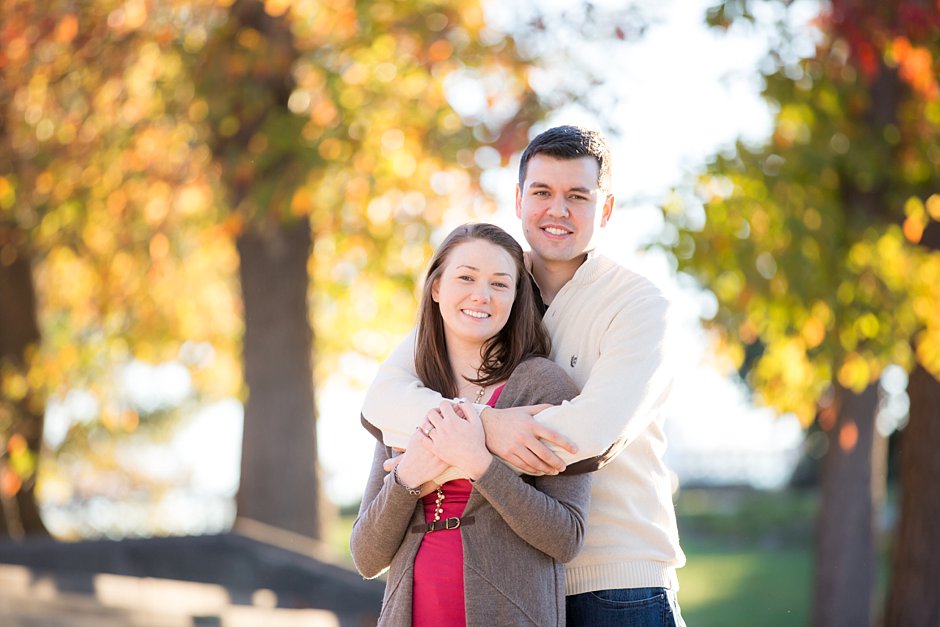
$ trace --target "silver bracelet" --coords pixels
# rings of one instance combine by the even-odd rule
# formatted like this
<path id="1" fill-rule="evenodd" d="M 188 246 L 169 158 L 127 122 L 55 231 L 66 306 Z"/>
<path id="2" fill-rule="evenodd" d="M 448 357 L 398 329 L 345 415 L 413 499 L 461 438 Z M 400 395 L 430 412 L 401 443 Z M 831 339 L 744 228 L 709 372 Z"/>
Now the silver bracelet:
<path id="1" fill-rule="evenodd" d="M 401 481 L 398 475 L 397 468 L 398 470 L 397 464 L 393 469 L 392 473 L 395 483 L 405 489 L 410 495 L 415 496 L 420 496 L 420 488 L 413 488 L 406 485 Z"/>

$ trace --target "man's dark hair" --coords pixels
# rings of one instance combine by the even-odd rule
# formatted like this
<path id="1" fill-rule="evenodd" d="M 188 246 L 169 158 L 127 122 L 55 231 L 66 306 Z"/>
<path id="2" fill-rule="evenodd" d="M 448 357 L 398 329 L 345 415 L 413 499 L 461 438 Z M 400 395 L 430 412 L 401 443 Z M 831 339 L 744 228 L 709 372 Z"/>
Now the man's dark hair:
<path id="1" fill-rule="evenodd" d="M 606 140 L 600 132 L 570 125 L 565 125 L 548 129 L 537 136 L 528 144 L 521 158 L 519 168 L 519 187 L 523 187 L 528 164 L 532 157 L 541 154 L 558 159 L 567 160 L 585 157 L 593 157 L 598 163 L 598 187 L 605 194 L 610 194 L 611 180 L 610 152 Z"/>

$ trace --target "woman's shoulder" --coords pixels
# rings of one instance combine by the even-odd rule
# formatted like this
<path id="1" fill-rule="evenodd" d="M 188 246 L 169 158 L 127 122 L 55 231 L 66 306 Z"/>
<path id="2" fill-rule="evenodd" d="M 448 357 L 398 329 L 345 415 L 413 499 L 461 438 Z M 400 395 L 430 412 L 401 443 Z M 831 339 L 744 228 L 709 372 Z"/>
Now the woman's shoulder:
<path id="1" fill-rule="evenodd" d="M 568 377 L 561 368 L 553 361 L 545 357 L 532 355 L 526 358 L 516 367 L 511 376 L 527 377 L 558 376 Z"/>
<path id="2" fill-rule="evenodd" d="M 551 360 L 544 357 L 531 356 L 517 366 L 508 380 L 502 394 L 506 396 L 507 406 L 544 403 L 557 404 L 565 400 L 569 400 L 581 392 L 576 385 L 560 366 Z"/>

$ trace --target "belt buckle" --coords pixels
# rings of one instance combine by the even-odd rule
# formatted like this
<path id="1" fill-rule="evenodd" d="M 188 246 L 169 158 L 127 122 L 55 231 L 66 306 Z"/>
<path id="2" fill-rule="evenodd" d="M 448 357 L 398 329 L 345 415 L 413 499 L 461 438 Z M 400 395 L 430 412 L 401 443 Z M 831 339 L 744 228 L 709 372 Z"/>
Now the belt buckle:
<path id="1" fill-rule="evenodd" d="M 427 523 L 426 533 L 431 533 L 438 530 L 451 530 L 458 529 L 461 524 L 461 519 L 458 517 L 451 517 L 442 521 Z"/>

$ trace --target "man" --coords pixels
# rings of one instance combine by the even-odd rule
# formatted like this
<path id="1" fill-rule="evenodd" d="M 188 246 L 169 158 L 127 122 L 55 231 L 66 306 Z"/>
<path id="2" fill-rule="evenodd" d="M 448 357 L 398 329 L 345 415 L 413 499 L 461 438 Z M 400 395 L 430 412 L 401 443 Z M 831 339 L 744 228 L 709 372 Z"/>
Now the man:
<path id="1" fill-rule="evenodd" d="M 600 133 L 570 126 L 552 128 L 533 139 L 521 157 L 515 208 L 530 248 L 531 273 L 545 305 L 544 321 L 552 338 L 552 357 L 583 390 L 577 398 L 560 406 L 482 410 L 487 447 L 500 458 L 528 474 L 594 471 L 591 505 L 583 552 L 566 567 L 568 625 L 684 625 L 675 596 L 678 584 L 675 570 L 686 562 L 679 545 L 669 474 L 662 460 L 665 449 L 662 408 L 672 382 L 663 352 L 668 304 L 654 284 L 597 253 L 590 247 L 595 230 L 606 226 L 613 210 L 609 149 Z M 439 395 L 422 387 L 413 370 L 413 338 L 407 339 L 383 365 L 364 402 L 363 423 L 379 430 L 388 446 L 402 446 L 426 413 L 443 401 Z M 454 472 L 439 479 L 458 477 Z"/>

